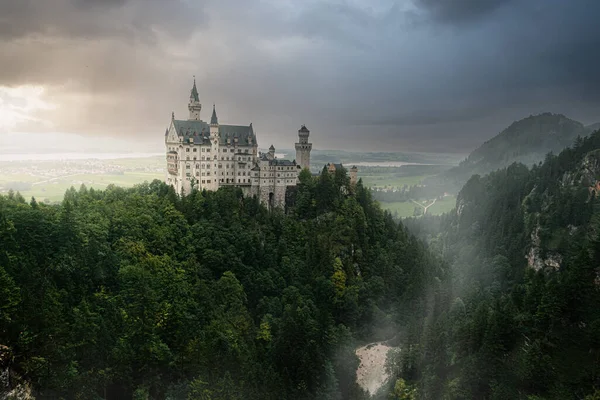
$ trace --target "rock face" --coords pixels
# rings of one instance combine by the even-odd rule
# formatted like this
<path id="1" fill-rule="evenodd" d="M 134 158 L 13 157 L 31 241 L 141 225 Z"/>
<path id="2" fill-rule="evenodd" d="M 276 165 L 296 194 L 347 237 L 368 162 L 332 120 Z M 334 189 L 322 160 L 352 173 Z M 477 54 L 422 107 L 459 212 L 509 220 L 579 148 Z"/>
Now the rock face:
<path id="1" fill-rule="evenodd" d="M 15 378 L 11 370 L 12 356 L 11 348 L 0 344 L 0 400 L 16 399 L 23 400 L 33 400 L 36 398 L 32 395 L 31 388 L 25 383 L 20 383 L 18 377 Z"/>
<path id="2" fill-rule="evenodd" d="M 385 364 L 390 347 L 381 343 L 375 343 L 361 347 L 356 350 L 356 354 L 360 360 L 360 364 L 357 370 L 357 382 L 362 389 L 366 391 L 372 396 L 385 384 L 389 377 L 385 369 Z"/>
<path id="3" fill-rule="evenodd" d="M 559 271 L 561 264 L 562 260 L 562 256 L 560 254 L 553 252 L 548 252 L 547 258 L 543 259 L 540 255 L 541 251 L 540 247 L 540 243 L 539 232 L 540 227 L 537 225 L 531 235 L 531 246 L 528 253 L 526 257 L 528 261 L 528 266 L 532 268 L 537 271 L 544 268 L 548 267 Z"/>

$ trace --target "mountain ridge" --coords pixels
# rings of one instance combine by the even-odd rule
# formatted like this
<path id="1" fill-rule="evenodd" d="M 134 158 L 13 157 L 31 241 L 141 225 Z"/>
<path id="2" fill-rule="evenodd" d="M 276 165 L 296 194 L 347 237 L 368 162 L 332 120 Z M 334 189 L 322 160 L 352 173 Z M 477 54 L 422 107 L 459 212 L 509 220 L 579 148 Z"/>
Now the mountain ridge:
<path id="1" fill-rule="evenodd" d="M 542 161 L 548 153 L 557 153 L 569 146 L 579 137 L 583 137 L 592 133 L 597 124 L 585 126 L 580 122 L 569 118 L 562 114 L 546 113 L 531 115 L 512 123 L 500 133 L 489 139 L 470 153 L 468 157 L 457 166 L 446 171 L 434 178 L 428 183 L 450 185 L 457 189 L 461 187 L 473 174 L 485 174 L 507 166 L 515 162 L 531 165 Z"/>

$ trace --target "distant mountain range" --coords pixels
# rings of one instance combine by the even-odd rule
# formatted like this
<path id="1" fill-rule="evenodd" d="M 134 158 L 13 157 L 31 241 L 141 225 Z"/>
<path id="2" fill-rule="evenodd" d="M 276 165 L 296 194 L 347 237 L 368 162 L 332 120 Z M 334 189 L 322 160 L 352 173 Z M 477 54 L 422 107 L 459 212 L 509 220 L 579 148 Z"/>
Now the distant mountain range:
<path id="1" fill-rule="evenodd" d="M 600 123 L 586 126 L 561 114 L 545 113 L 537 115 L 533 115 L 515 122 L 500 133 L 484 143 L 473 152 L 457 166 L 448 170 L 431 180 L 428 184 L 440 184 L 459 188 L 474 174 L 485 174 L 500 168 L 506 167 L 514 162 L 520 162 L 528 166 L 542 161 L 548 152 L 558 153 L 565 148 L 572 145 L 578 136 L 583 137 L 600 128 Z"/>

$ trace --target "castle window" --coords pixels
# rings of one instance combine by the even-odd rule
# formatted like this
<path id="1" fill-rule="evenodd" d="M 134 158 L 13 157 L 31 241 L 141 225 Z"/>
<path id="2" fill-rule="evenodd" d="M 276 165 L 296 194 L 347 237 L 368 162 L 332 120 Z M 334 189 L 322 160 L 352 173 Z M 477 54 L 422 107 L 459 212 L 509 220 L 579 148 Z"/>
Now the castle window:
<path id="1" fill-rule="evenodd" d="M 186 148 L 186 152 L 189 152 L 189 148 Z"/>
<path id="2" fill-rule="evenodd" d="M 194 156 L 193 159 L 195 162 L 197 159 L 197 157 Z"/>
<path id="3" fill-rule="evenodd" d="M 193 152 L 197 152 L 197 148 L 193 148 Z"/>
<path id="4" fill-rule="evenodd" d="M 205 182 L 205 180 L 202 180 L 203 185 Z"/>
<path id="5" fill-rule="evenodd" d="M 207 180 L 207 183 L 211 183 L 211 180 Z"/>

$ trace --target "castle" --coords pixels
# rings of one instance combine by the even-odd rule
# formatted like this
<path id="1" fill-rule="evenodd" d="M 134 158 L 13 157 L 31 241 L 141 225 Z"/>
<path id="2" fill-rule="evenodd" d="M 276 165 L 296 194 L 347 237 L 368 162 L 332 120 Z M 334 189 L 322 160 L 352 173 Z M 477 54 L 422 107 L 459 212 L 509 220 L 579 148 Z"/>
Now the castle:
<path id="1" fill-rule="evenodd" d="M 298 133 L 298 141 L 295 145 L 296 159 L 292 161 L 277 158 L 272 144 L 267 153 L 259 153 L 257 139 L 252 125 L 229 125 L 219 124 L 214 104 L 210 123 L 200 120 L 201 106 L 195 80 L 195 78 L 188 104 L 189 116 L 188 120 L 177 120 L 173 112 L 170 124 L 165 133 L 166 157 L 167 162 L 166 183 L 174 187 L 177 193 L 188 193 L 194 188 L 214 191 L 221 187 L 233 186 L 240 187 L 246 196 L 258 196 L 261 202 L 271 208 L 282 208 L 285 203 L 285 196 L 288 188 L 297 184 L 298 176 L 301 170 L 310 167 L 310 153 L 313 145 L 308 142 L 310 132 L 303 124 Z"/>

